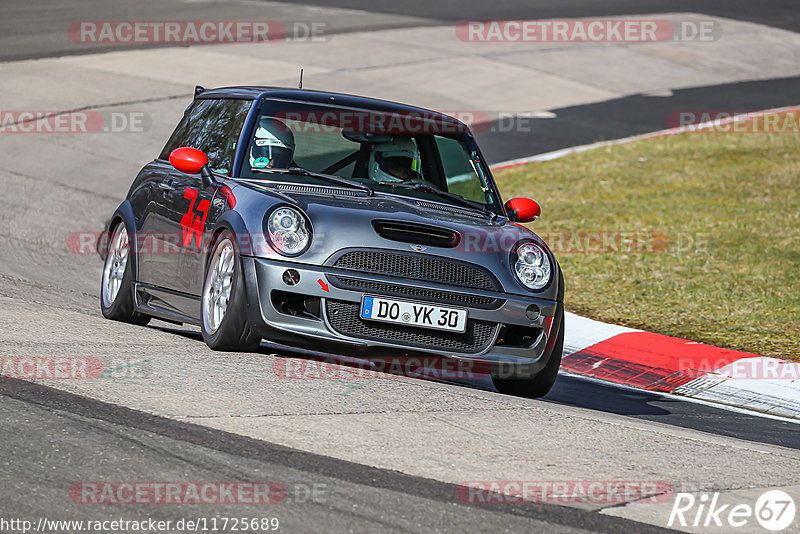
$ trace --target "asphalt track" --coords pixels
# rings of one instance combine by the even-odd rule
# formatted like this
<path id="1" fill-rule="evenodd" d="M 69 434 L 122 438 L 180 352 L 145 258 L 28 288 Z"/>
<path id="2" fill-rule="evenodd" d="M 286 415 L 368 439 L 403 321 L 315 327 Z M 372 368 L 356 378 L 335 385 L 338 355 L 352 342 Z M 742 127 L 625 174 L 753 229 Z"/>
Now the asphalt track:
<path id="1" fill-rule="evenodd" d="M 708 0 L 701 3 L 691 0 L 609 0 L 598 1 L 576 0 L 497 0 L 490 2 L 479 0 L 405 0 L 401 2 L 376 2 L 372 0 L 310 0 L 302 3 L 290 1 L 230 0 L 225 1 L 203 0 L 143 0 L 135 2 L 91 0 L 70 3 L 68 10 L 59 0 L 42 0 L 34 3 L 23 0 L 4 0 L 3 16 L 0 20 L 0 60 L 32 58 L 120 49 L 119 44 L 112 47 L 97 46 L 89 48 L 70 42 L 63 29 L 76 20 L 264 20 L 266 12 L 269 20 L 304 21 L 320 20 L 320 13 L 306 8 L 312 6 L 329 8 L 325 15 L 329 33 L 410 26 L 467 20 L 503 20 L 514 19 L 600 17 L 677 12 L 694 12 L 753 22 L 794 31 L 800 28 L 800 11 L 792 0 Z M 158 45 L 131 45 L 121 46 L 129 48 Z M 332 13 L 330 8 L 339 8 L 342 12 Z"/>
<path id="2" fill-rule="evenodd" d="M 484 132 L 477 134 L 486 158 L 494 162 L 502 162 L 566 148 L 672 128 L 677 125 L 669 118 L 677 110 L 726 110 L 741 113 L 797 105 L 800 89 L 800 76 L 778 79 L 754 81 L 673 90 L 669 99 L 659 96 L 635 95 L 597 103 L 550 110 L 555 116 L 551 118 L 516 118 L 493 122 L 483 126 Z"/>
<path id="3" fill-rule="evenodd" d="M 196 425 L 167 415 L 182 413 L 177 407 L 159 417 L 123 386 L 117 391 L 68 391 L 19 381 L 0 381 L 0 459 L 0 496 L 4 516 L 107 518 L 118 513 L 165 517 L 244 515 L 243 509 L 162 507 L 76 508 L 64 502 L 64 488 L 77 480 L 283 480 L 289 487 L 304 488 L 317 482 L 329 490 L 314 503 L 291 497 L 274 512 L 288 531 L 437 531 L 657 532 L 658 528 L 589 511 L 550 505 L 466 506 L 453 497 L 456 487 L 444 476 L 407 474 L 415 470 L 385 461 L 356 460 L 360 454 L 383 456 L 377 448 L 361 453 L 348 441 L 336 452 L 317 442 L 302 450 L 258 437 L 239 431 L 225 431 L 212 419 L 199 417 Z M 682 435 L 688 440 L 725 446 L 733 463 L 737 449 L 767 450 L 784 457 L 783 471 L 797 472 L 792 451 L 800 450 L 800 432 L 794 424 L 562 375 L 551 394 L 544 401 L 523 401 L 524 408 L 544 413 L 552 425 L 587 423 L 579 441 L 589 443 L 596 424 L 640 429 L 643 435 Z M 50 280 L 52 273 L 30 271 L 28 282 L 7 274 L 4 266 L 0 295 L 15 323 L 5 318 L 7 329 L 24 330 L 27 322 L 33 325 L 22 341 L 8 333 L 0 337 L 3 355 L 20 354 L 21 347 L 43 354 L 52 349 L 57 334 L 74 350 L 103 351 L 122 345 L 110 332 L 118 330 L 132 344 L 140 337 L 148 347 L 134 347 L 145 355 L 166 360 L 200 350 L 202 343 L 194 333 L 184 335 L 172 328 L 123 329 L 99 321 L 95 295 L 84 290 L 84 281 L 65 290 Z M 791 2 L 714 1 L 697 6 L 689 2 L 473 2 L 411 2 L 402 3 L 346 2 L 309 2 L 321 6 L 347 9 L 331 19 L 335 31 L 430 24 L 473 18 L 542 18 L 695 11 L 798 30 L 798 12 Z M 65 8 L 60 2 L 5 2 L 0 31 L 0 58 L 7 60 L 84 52 L 63 41 L 63 24 L 74 20 L 163 19 L 239 19 L 255 16 L 266 2 L 143 2 L 132 4 L 89 1 Z M 667 127 L 660 98 L 640 96 L 558 110 L 528 137 L 490 130 L 481 141 L 494 162 L 578 144 Z M 790 78 L 674 91 L 684 109 L 703 109 L 721 99 L 729 109 L 756 109 L 797 103 L 798 79 Z M 595 455 L 625 445 L 635 465 L 647 441 L 608 441 L 595 450 L 561 450 L 565 477 L 581 475 L 569 465 L 605 463 Z M 492 392 L 424 381 L 419 387 L 421 398 L 479 397 L 487 402 L 519 402 Z M 22 261 L 36 253 L 36 228 L 24 239 L 13 242 Z M 294 441 L 280 434 L 283 443 L 299 443 L 326 435 L 316 428 L 296 426 Z M 759 467 L 731 469 L 739 487 L 752 485 Z M 354 403 L 353 413 L 394 392 L 388 386 Z M 270 3 L 283 16 L 297 18 L 299 5 Z M 63 224 L 71 218 L 69 209 L 47 216 L 51 224 Z M 87 330 L 88 339 L 69 340 L 71 326 Z M 48 326 L 31 310 L 37 306 L 54 317 Z M 20 183 L 14 194 L 31 195 L 38 186 Z M 559 455 L 557 451 L 542 451 L 541 469 Z M 177 405 L 180 397 L 201 399 L 188 389 L 168 398 Z M 92 204 L 73 197 L 70 209 L 91 209 Z M 221 364 L 236 367 L 239 355 L 221 356 Z M 214 407 L 214 376 L 204 400 Z M 770 473 L 761 485 L 787 483 Z M 3 219 L 4 238 L 19 230 Z M 625 476 L 609 463 L 606 476 Z M 321 16 L 312 9 L 302 8 L 308 20 Z M 331 398 L 309 394 L 315 402 L 330 403 Z M 682 461 L 704 463 L 714 460 L 694 457 Z M 274 352 L 265 348 L 261 357 L 272 360 Z M 99 204 L 112 204 L 120 199 L 101 198 Z M 98 268 L 88 271 L 93 287 Z M 246 387 L 239 395 L 258 396 Z"/>
<path id="4" fill-rule="evenodd" d="M 178 521 L 182 518 L 215 517 L 278 517 L 281 532 L 464 532 L 489 529 L 499 532 L 543 531 L 560 533 L 601 532 L 658 533 L 665 529 L 560 506 L 532 504 L 465 504 L 455 499 L 455 485 L 307 453 L 229 433 L 175 421 L 80 397 L 34 384 L 7 380 L 0 383 L 0 407 L 5 414 L 0 452 L 5 461 L 0 492 L 4 513 L 53 519 L 69 517 L 70 507 L 56 504 L 63 500 L 61 488 L 79 480 L 116 480 L 163 481 L 166 473 L 177 472 L 193 481 L 244 480 L 281 481 L 286 489 L 286 500 L 280 504 L 261 506 L 250 505 L 188 506 L 119 505 L 90 509 L 80 515 L 85 520 L 119 517 Z M 31 450 L 24 462 L 10 461 L 36 441 L 46 442 L 63 456 L 57 458 L 46 449 Z"/>
<path id="5" fill-rule="evenodd" d="M 291 30 L 292 24 L 324 21 L 326 34 L 455 23 L 464 20 L 490 20 L 619 16 L 629 14 L 654 14 L 686 11 L 752 22 L 793 31 L 800 31 L 800 9 L 790 0 L 772 0 L 757 2 L 749 0 L 717 0 L 705 2 L 653 0 L 644 1 L 624 0 L 589 2 L 584 0 L 523 2 L 508 0 L 493 2 L 450 0 L 435 2 L 412 0 L 401 2 L 373 2 L 369 0 L 312 0 L 304 3 L 254 0 L 229 0 L 225 1 L 147 0 L 136 2 L 88 0 L 73 5 L 67 10 L 57 0 L 44 0 L 35 4 L 22 0 L 6 0 L 3 7 L 5 16 L 0 20 L 0 61 L 37 58 L 167 46 L 163 44 L 118 43 L 113 45 L 71 43 L 63 29 L 76 20 L 274 20 L 282 22 Z M 596 103 L 552 109 L 553 118 L 512 118 L 494 121 L 479 128 L 476 134 L 487 159 L 492 162 L 501 162 L 573 146 L 669 128 L 668 117 L 676 110 L 711 110 L 747 112 L 796 104 L 800 86 L 800 77 L 781 77 L 772 79 L 703 86 L 674 90 L 670 96 L 632 95 Z"/>
<path id="6" fill-rule="evenodd" d="M 581 0 L 497 0 L 490 2 L 475 0 L 441 0 L 434 2 L 423 0 L 407 0 L 403 2 L 389 2 L 377 3 L 370 0 L 313 0 L 304 3 L 321 6 L 359 9 L 388 14 L 403 14 L 412 13 L 418 16 L 448 21 L 571 18 L 605 17 L 635 14 L 654 14 L 685 11 L 749 21 L 796 31 L 800 23 L 800 14 L 795 3 L 790 0 L 767 0 L 756 2 L 745 0 L 708 0 L 701 2 L 690 0 L 606 0 L 596 2 Z"/>

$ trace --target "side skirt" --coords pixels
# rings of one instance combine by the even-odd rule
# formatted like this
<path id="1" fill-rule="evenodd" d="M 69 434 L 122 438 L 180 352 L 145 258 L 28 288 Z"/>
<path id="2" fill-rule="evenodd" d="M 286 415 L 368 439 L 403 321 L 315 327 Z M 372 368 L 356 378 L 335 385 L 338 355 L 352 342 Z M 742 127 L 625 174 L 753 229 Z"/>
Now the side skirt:
<path id="1" fill-rule="evenodd" d="M 200 325 L 201 302 L 200 297 L 137 282 L 134 284 L 135 304 L 136 311 L 171 322 L 191 324 L 196 326 Z"/>

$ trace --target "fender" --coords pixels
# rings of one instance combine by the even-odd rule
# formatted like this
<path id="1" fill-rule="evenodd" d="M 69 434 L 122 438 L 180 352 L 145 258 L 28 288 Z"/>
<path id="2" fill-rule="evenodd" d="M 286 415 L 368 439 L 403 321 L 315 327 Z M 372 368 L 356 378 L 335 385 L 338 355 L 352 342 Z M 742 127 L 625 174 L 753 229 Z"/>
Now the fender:
<path id="1" fill-rule="evenodd" d="M 207 249 L 210 255 L 213 245 L 213 239 L 216 234 L 226 229 L 232 231 L 236 239 L 236 245 L 240 255 L 242 280 L 244 284 L 248 320 L 253 324 L 258 324 L 261 319 L 261 306 L 254 263 L 252 251 L 252 240 L 251 235 L 240 213 L 231 209 L 221 215 L 217 220 L 212 229 L 207 230 L 206 241 L 209 245 Z M 242 254 L 242 250 L 249 253 Z"/>
<path id="2" fill-rule="evenodd" d="M 249 256 L 253 254 L 240 252 L 243 250 L 248 252 L 251 247 L 246 240 L 250 238 L 250 233 L 240 213 L 232 209 L 228 209 L 219 217 L 211 229 L 207 228 L 204 242 L 208 243 L 208 251 L 210 254 L 213 243 L 213 237 L 222 230 L 227 229 L 233 232 L 236 237 L 237 245 L 241 255 Z"/>
<path id="3" fill-rule="evenodd" d="M 121 203 L 112 216 L 105 225 L 104 232 L 98 237 L 97 246 L 97 251 L 104 263 L 108 254 L 108 241 L 114 226 L 120 220 L 124 222 L 129 233 L 129 242 L 133 245 L 129 252 L 133 257 L 135 261 L 131 263 L 133 269 L 132 274 L 132 281 L 138 281 L 138 260 L 136 252 L 138 249 L 138 232 L 139 228 L 136 225 L 136 220 L 130 203 L 127 199 Z"/>

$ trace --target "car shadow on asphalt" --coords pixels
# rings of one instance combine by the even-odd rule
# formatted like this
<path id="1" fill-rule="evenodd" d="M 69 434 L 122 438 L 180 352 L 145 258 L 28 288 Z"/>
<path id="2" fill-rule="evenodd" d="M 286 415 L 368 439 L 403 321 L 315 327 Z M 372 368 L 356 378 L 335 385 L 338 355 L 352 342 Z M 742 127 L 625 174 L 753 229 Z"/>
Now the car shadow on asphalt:
<path id="1" fill-rule="evenodd" d="M 552 389 L 544 399 L 545 401 L 609 413 L 628 416 L 647 415 L 651 416 L 670 415 L 670 411 L 662 407 L 650 404 L 654 402 L 664 403 L 674 402 L 662 396 L 647 392 L 619 387 L 561 373 L 558 377 Z"/>
<path id="2" fill-rule="evenodd" d="M 552 403 L 606 413 L 637 418 L 673 426 L 692 429 L 708 433 L 723 435 L 756 442 L 772 444 L 800 450 L 800 425 L 793 423 L 730 410 L 705 404 L 691 402 L 668 396 L 616 385 L 560 372 L 551 392 L 543 398 L 532 402 Z M 364 359 L 354 359 L 266 342 L 262 342 L 259 354 L 276 356 L 278 361 L 292 359 L 332 362 L 342 366 L 363 369 Z M 461 387 L 495 392 L 490 380 L 443 380 L 434 378 L 413 376 L 421 380 L 455 384 Z M 169 325 L 154 324 L 149 327 L 203 343 L 200 331 Z"/>
<path id="3" fill-rule="evenodd" d="M 650 416 L 667 415 L 672 412 L 662 407 L 649 404 L 655 400 L 661 403 L 673 401 L 651 393 L 626 389 L 560 373 L 553 388 L 543 401 L 627 416 Z M 304 359 L 310 362 L 330 362 L 339 365 L 363 370 L 365 363 L 370 361 L 370 357 L 366 355 L 359 357 L 347 357 L 262 341 L 259 353 L 272 355 L 282 358 Z M 393 371 L 391 367 L 383 366 L 382 372 L 405 377 L 453 384 L 464 387 L 496 392 L 488 376 L 461 377 L 444 379 L 433 376 L 422 376 Z M 202 342 L 201 332 L 171 326 L 151 325 L 160 330 Z"/>
<path id="4" fill-rule="evenodd" d="M 346 356 L 284 345 L 263 340 L 257 353 L 285 359 L 300 359 L 309 362 L 318 362 L 316 366 L 299 366 L 299 373 L 309 372 L 316 378 L 324 377 L 328 370 L 323 367 L 330 364 L 354 369 L 350 373 L 344 372 L 349 377 L 358 377 L 375 378 L 375 372 L 406 378 L 452 384 L 464 387 L 496 392 L 489 376 L 476 368 L 472 368 L 463 373 L 456 370 L 458 366 L 442 363 L 453 360 L 439 356 L 426 359 L 433 364 L 432 368 L 424 369 L 415 365 L 406 365 L 414 360 L 421 360 L 426 358 L 409 357 L 374 354 L 363 354 L 352 356 Z M 201 333 L 197 330 L 188 330 L 184 327 L 158 324 L 151 324 L 150 327 L 158 329 L 164 332 L 203 342 Z M 273 370 L 277 373 L 286 365 L 276 364 Z M 308 376 L 295 376 L 295 378 L 308 378 Z"/>
<path id="5" fill-rule="evenodd" d="M 729 410 L 719 407 L 685 401 L 681 399 L 572 375 L 560 373 L 550 393 L 535 402 L 558 404 L 600 412 L 643 419 L 649 421 L 752 441 L 800 449 L 800 432 L 798 424 Z M 258 354 L 273 355 L 280 359 L 295 359 L 331 362 L 344 366 L 362 369 L 365 359 L 355 359 L 265 342 L 261 344 Z M 455 384 L 466 389 L 470 388 L 496 392 L 490 380 L 444 380 L 427 377 L 410 377 L 422 380 Z M 156 324 L 151 327 L 203 343 L 200 331 L 173 326 L 164 326 Z"/>

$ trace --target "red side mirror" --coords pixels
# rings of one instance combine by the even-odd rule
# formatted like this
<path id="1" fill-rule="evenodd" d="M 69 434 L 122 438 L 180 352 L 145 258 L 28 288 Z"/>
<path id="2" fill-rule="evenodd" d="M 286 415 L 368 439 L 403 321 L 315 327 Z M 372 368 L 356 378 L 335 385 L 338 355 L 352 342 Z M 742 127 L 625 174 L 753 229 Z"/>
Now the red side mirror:
<path id="1" fill-rule="evenodd" d="M 190 174 L 194 174 L 199 173 L 202 168 L 208 164 L 208 157 L 201 151 L 197 149 L 188 147 L 181 147 L 174 150 L 170 153 L 169 160 L 173 167 L 182 172 Z"/>
<path id="2" fill-rule="evenodd" d="M 513 222 L 525 223 L 537 220 L 541 214 L 541 209 L 537 202 L 527 198 L 515 198 L 508 201 L 505 205 L 510 219 Z"/>

